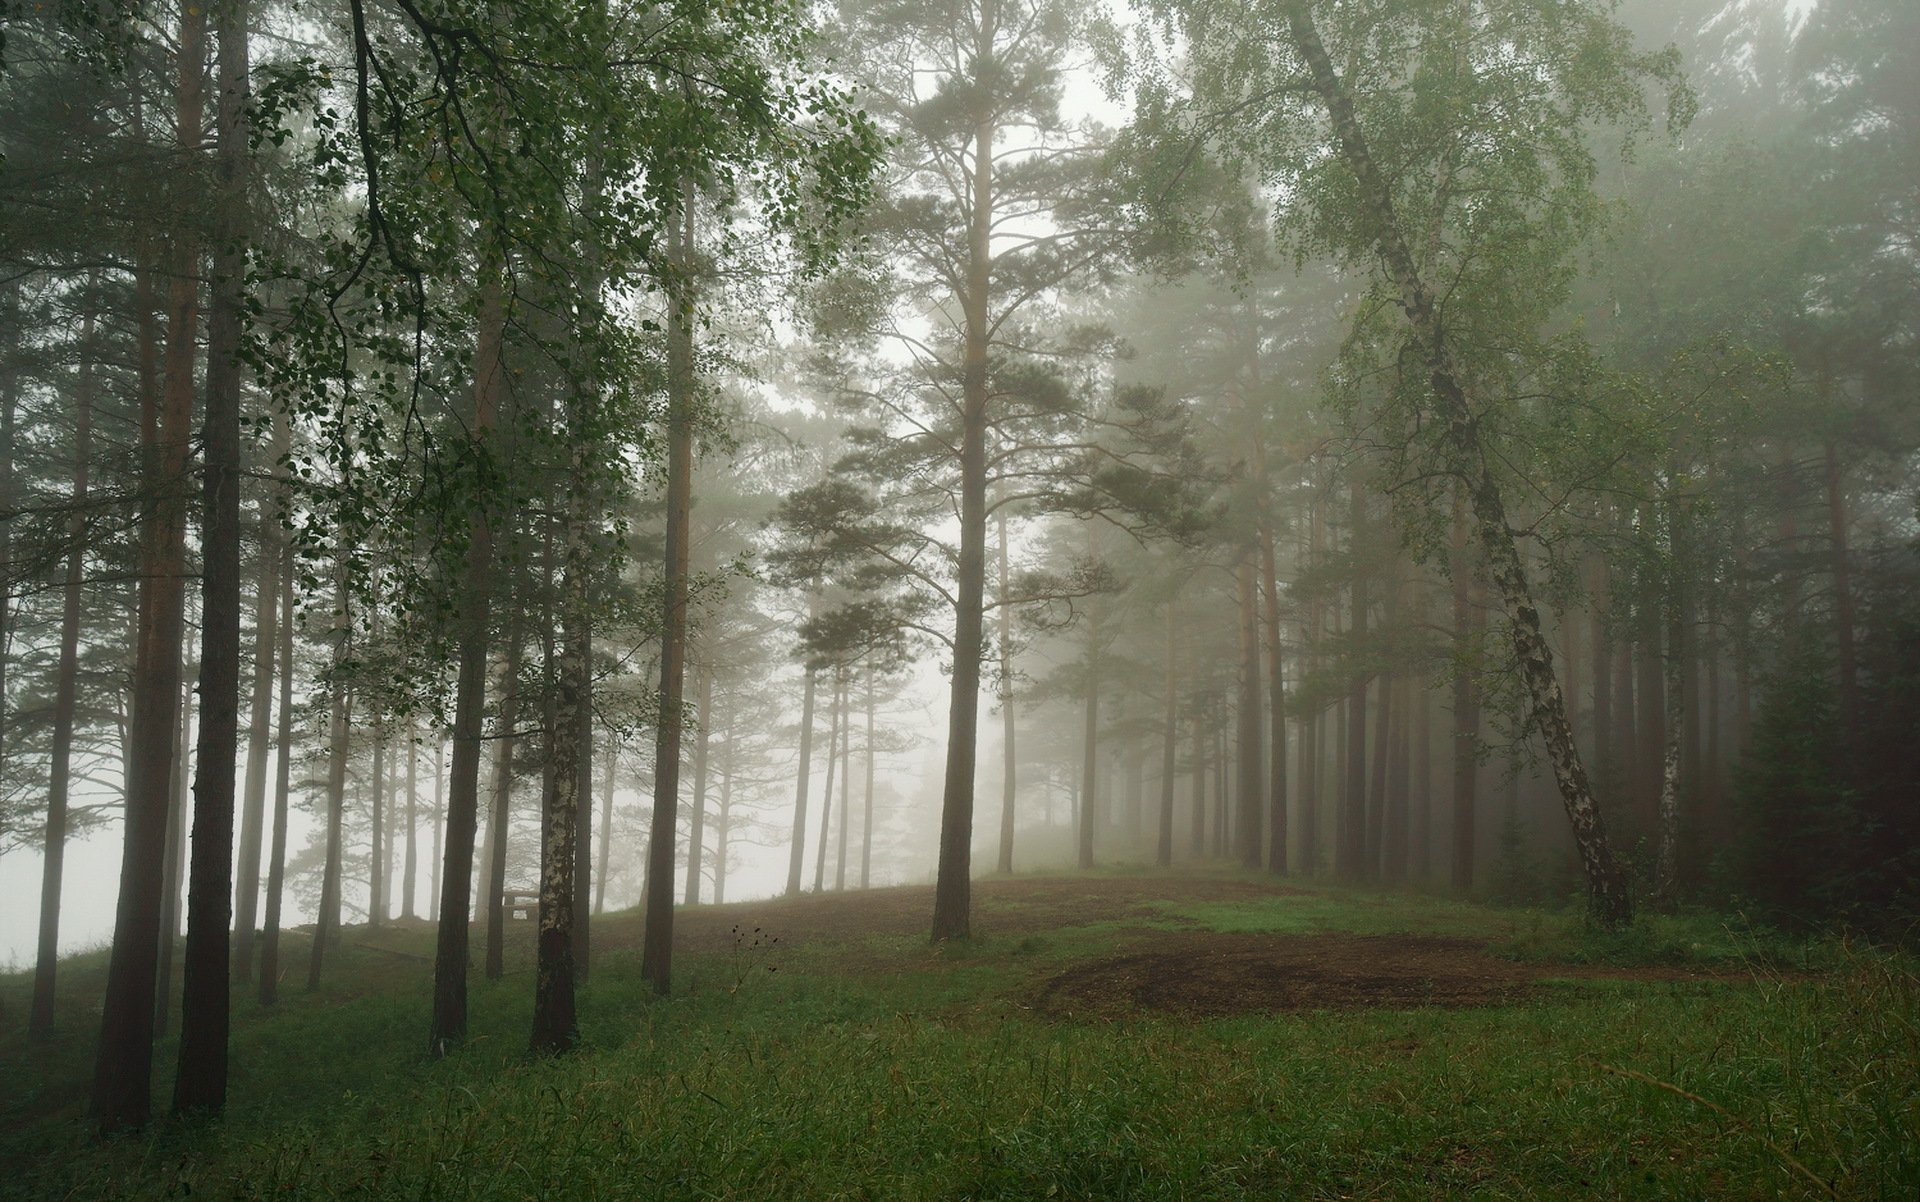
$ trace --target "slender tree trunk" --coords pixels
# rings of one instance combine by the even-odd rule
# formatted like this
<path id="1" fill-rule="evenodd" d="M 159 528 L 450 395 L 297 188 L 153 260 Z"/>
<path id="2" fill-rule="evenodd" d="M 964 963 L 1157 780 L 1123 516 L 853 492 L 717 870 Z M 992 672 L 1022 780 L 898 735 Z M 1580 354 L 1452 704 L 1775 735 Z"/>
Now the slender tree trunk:
<path id="1" fill-rule="evenodd" d="M 418 742 L 417 725 L 409 718 L 405 741 L 407 755 L 405 781 L 406 805 L 405 811 L 406 835 L 401 886 L 403 919 L 412 920 L 417 916 L 416 898 L 418 867 L 418 832 L 419 822 L 417 798 Z"/>
<path id="2" fill-rule="evenodd" d="M 1357 664 L 1351 670 L 1351 686 L 1346 704 L 1345 775 L 1343 781 L 1343 802 L 1338 821 L 1336 875 L 1347 881 L 1364 879 L 1369 874 L 1367 865 L 1366 790 L 1366 707 L 1368 673 Z M 1348 644 L 1357 651 L 1365 645 L 1369 602 L 1366 577 L 1356 562 L 1351 588 L 1351 614 Z M 1365 526 L 1365 492 L 1357 478 L 1350 483 L 1351 545 L 1357 550 L 1362 540 Z"/>
<path id="3" fill-rule="evenodd" d="M 1077 836 L 1077 863 L 1082 870 L 1090 869 L 1094 862 L 1094 835 L 1097 822 L 1097 783 L 1100 675 L 1099 670 L 1098 613 L 1091 605 L 1088 614 L 1088 634 L 1086 688 L 1084 715 L 1081 782 Z"/>
<path id="4" fill-rule="evenodd" d="M 500 688 L 499 729 L 494 745 L 494 778 L 490 792 L 489 822 L 484 841 L 483 867 L 480 878 L 480 904 L 486 915 L 484 977 L 490 981 L 504 978 L 504 946 L 506 915 L 504 896 L 515 757 L 518 744 L 516 732 L 521 720 L 521 699 L 519 685 L 522 650 L 522 605 L 517 600 L 509 618 Z"/>
<path id="5" fill-rule="evenodd" d="M 433 844 L 429 864 L 429 901 L 428 912 L 437 916 L 440 911 L 442 866 L 445 852 L 444 842 L 448 815 L 445 793 L 445 771 L 447 764 L 447 749 L 445 740 L 436 730 L 434 740 L 434 797 L 432 815 Z"/>
<path id="6" fill-rule="evenodd" d="M 1397 674 L 1387 670 L 1379 676 L 1373 719 L 1375 724 L 1371 752 L 1371 765 L 1369 777 L 1367 835 L 1363 874 L 1367 880 L 1382 876 L 1387 835 L 1385 830 L 1391 730 L 1396 717 L 1394 704 L 1398 688 Z M 1388 621 L 1392 621 L 1390 604 Z"/>
<path id="7" fill-rule="evenodd" d="M 841 778 L 840 818 L 837 829 L 836 891 L 845 892 L 849 833 L 851 823 L 850 794 L 851 776 L 850 752 L 851 744 L 852 711 L 847 683 L 843 682 L 841 689 L 846 731 L 842 739 L 840 772 Z"/>
<path id="8" fill-rule="evenodd" d="M 732 786 L 734 771 L 734 750 L 732 712 L 730 706 L 725 741 L 727 766 L 721 777 L 715 852 L 715 904 L 723 904 L 726 899 L 725 892 L 731 823 Z"/>
<path id="9" fill-rule="evenodd" d="M 370 851 L 368 869 L 369 895 L 367 925 L 370 930 L 376 929 L 384 923 L 386 900 L 386 879 L 385 856 L 387 809 L 386 805 L 387 781 L 387 739 L 384 719 L 377 708 L 371 728 L 374 746 L 370 780 Z M 373 634 L 378 637 L 377 624 Z"/>
<path id="10" fill-rule="evenodd" d="M 590 411 L 591 399 L 577 394 L 570 398 L 568 421 L 571 452 L 562 530 L 563 564 L 561 587 L 559 656 L 555 669 L 548 761 L 553 784 L 544 813 L 536 954 L 536 978 L 531 1043 L 533 1052 L 555 1054 L 572 1050 L 578 1039 L 575 991 L 575 924 L 578 905 L 579 831 L 588 791 L 586 746 L 591 738 L 589 591 L 592 493 L 591 462 L 599 415 Z"/>
<path id="11" fill-rule="evenodd" d="M 1163 868 L 1171 866 L 1173 857 L 1175 785 L 1177 769 L 1177 747 L 1178 687 L 1176 633 L 1178 627 L 1176 606 L 1169 600 L 1165 613 L 1163 711 L 1162 715 L 1163 735 L 1160 806 L 1156 850 L 1156 864 Z"/>
<path id="12" fill-rule="evenodd" d="M 600 834 L 598 869 L 594 879 L 594 913 L 599 914 L 605 913 L 607 880 L 609 875 L 612 834 L 613 796 L 616 783 L 616 767 L 619 754 L 618 738 L 610 734 L 603 753 L 604 765 L 602 771 Z"/>
<path id="13" fill-rule="evenodd" d="M 252 982 L 260 880 L 260 863 L 265 820 L 265 802 L 271 730 L 279 582 L 276 575 L 281 561 L 277 489 L 275 503 L 262 502 L 259 528 L 260 552 L 257 585 L 254 661 L 255 667 L 250 708 L 248 745 L 236 890 L 234 976 L 242 982 Z M 276 414 L 269 456 L 271 470 L 278 471 L 290 445 L 290 424 L 284 413 Z"/>
<path id="14" fill-rule="evenodd" d="M 1244 867 L 1255 869 L 1262 867 L 1261 818 L 1266 801 L 1260 694 L 1260 657 L 1255 556 L 1250 547 L 1243 556 L 1237 575 L 1239 618 L 1240 662 L 1236 745 L 1238 756 L 1235 850 Z"/>
<path id="15" fill-rule="evenodd" d="M 1829 438 L 1823 445 L 1823 478 L 1829 528 L 1830 559 L 1834 593 L 1834 620 L 1841 714 L 1843 730 L 1856 731 L 1860 713 L 1856 641 L 1855 603 L 1851 581 L 1847 507 L 1843 476 L 1835 442 Z"/>
<path id="16" fill-rule="evenodd" d="M 81 334 L 82 357 L 74 393 L 76 420 L 67 561 L 63 585 L 59 656 L 56 679 L 47 811 L 42 845 L 44 850 L 35 975 L 29 1024 L 29 1035 L 38 1041 L 53 1035 L 59 923 L 67 831 L 72 741 L 77 698 L 77 668 L 82 589 L 87 542 L 85 512 L 88 504 L 92 414 L 94 395 L 95 316 L 90 308 L 83 318 Z M 11 378 L 7 406 L 12 406 Z"/>
<path id="17" fill-rule="evenodd" d="M 165 891 L 162 902 L 162 932 L 155 999 L 155 1031 L 163 1034 L 169 1030 L 174 991 L 173 966 L 181 929 L 182 896 L 185 879 L 188 801 L 190 787 L 188 750 L 191 745 L 191 685 L 183 668 L 174 759 L 175 770 L 171 788 L 166 847 L 164 858 Z"/>
<path id="18" fill-rule="evenodd" d="M 1480 638 L 1484 612 L 1475 603 L 1473 583 L 1474 566 L 1468 549 L 1465 499 L 1455 499 L 1451 574 L 1455 649 L 1452 688 L 1453 727 L 1452 836 L 1452 886 L 1457 892 L 1471 892 L 1474 883 L 1480 713 L 1476 676 L 1481 660 Z"/>
<path id="19" fill-rule="evenodd" d="M 699 728 L 694 753 L 694 786 L 688 852 L 688 877 L 685 887 L 685 905 L 696 905 L 700 899 L 700 886 L 703 875 L 702 864 L 712 709 L 713 671 L 704 665 L 695 670 L 698 683 L 698 718 Z"/>
<path id="20" fill-rule="evenodd" d="M 480 487 L 470 502 L 468 540 L 455 614 L 458 643 L 451 759 L 448 774 L 443 861 L 440 876 L 433 1002 L 428 1041 L 429 1054 L 440 1057 L 465 1039 L 467 1027 L 467 986 L 475 836 L 478 820 L 480 750 L 483 740 L 488 627 L 492 593 L 495 516 L 485 488 L 501 469 L 495 439 L 499 402 L 505 385 L 502 355 L 506 317 L 504 262 L 491 251 L 482 263 L 474 381 L 473 449 Z"/>
<path id="21" fill-rule="evenodd" d="M 259 1003 L 269 1006 L 277 1001 L 279 981 L 279 947 L 288 831 L 293 735 L 292 683 L 294 672 L 294 647 L 295 553 L 291 540 L 281 540 L 279 640 L 279 710 L 276 737 L 277 751 L 273 816 L 268 857 L 258 989 Z"/>
<path id="22" fill-rule="evenodd" d="M 1662 748 L 1654 902 L 1660 908 L 1672 908 L 1678 897 L 1679 820 L 1682 748 L 1685 736 L 1685 696 L 1682 683 L 1683 663 L 1687 652 L 1685 596 L 1682 581 L 1684 547 L 1680 498 L 1670 495 L 1663 506 L 1669 554 L 1662 609 L 1665 619 L 1665 647 L 1662 659 L 1666 722 Z"/>
<path id="23" fill-rule="evenodd" d="M 1389 884 L 1402 884 L 1408 879 L 1410 819 L 1411 732 L 1412 722 L 1408 711 L 1414 697 L 1411 679 L 1402 672 L 1393 677 L 1393 689 L 1398 695 L 1394 702 L 1386 776 L 1386 791 L 1382 840 L 1383 844 L 1382 875 Z"/>
<path id="24" fill-rule="evenodd" d="M 833 687 L 830 696 L 830 723 L 827 753 L 827 774 L 822 796 L 822 807 L 819 838 L 816 845 L 816 867 L 813 891 L 817 894 L 823 891 L 824 873 L 833 807 L 833 793 L 839 759 L 839 748 L 844 735 L 844 683 L 840 668 L 834 670 Z"/>
<path id="25" fill-rule="evenodd" d="M 576 737 L 576 769 L 573 892 L 570 935 L 573 974 L 577 985 L 587 983 L 590 974 L 593 807 L 592 779 L 593 747 L 592 606 L 583 598 L 581 614 L 582 632 L 577 636 L 583 647 L 573 663 L 580 729 Z"/>
<path id="26" fill-rule="evenodd" d="M 984 613 L 990 316 L 989 301 L 993 208 L 992 162 L 996 115 L 989 112 L 976 117 L 971 180 L 968 253 L 962 306 L 964 320 L 960 473 L 960 541 L 955 586 L 955 636 L 948 735 L 932 934 L 933 941 L 970 937 L 970 857 L 972 840 L 977 726 Z M 997 24 L 997 0 L 981 0 L 974 61 L 982 66 L 993 61 Z"/>
<path id="27" fill-rule="evenodd" d="M 1323 764 L 1324 722 L 1324 709 L 1303 718 L 1300 799 L 1300 863 L 1304 872 L 1315 875 L 1321 870 L 1320 827 L 1320 804 L 1324 787 L 1322 777 Z M 1318 492 L 1309 502 L 1308 563 L 1317 569 L 1322 564 L 1324 551 L 1324 502 Z M 1317 666 L 1320 660 L 1319 649 L 1323 640 L 1325 615 L 1317 592 L 1309 603 L 1306 638 L 1308 671 Z"/>
<path id="28" fill-rule="evenodd" d="M 875 745 L 875 705 L 873 668 L 869 663 L 865 676 L 865 714 L 866 720 L 865 745 L 864 819 L 860 871 L 860 889 L 870 889 L 874 822 Z"/>
<path id="29" fill-rule="evenodd" d="M 169 236 L 168 324 L 162 393 L 152 413 L 143 413 L 143 480 L 149 504 L 141 525 L 138 559 L 141 588 L 136 645 L 120 885 L 90 1106 L 91 1121 L 104 1132 L 145 1125 L 150 1118 L 153 1021 L 164 884 L 163 863 L 172 782 L 185 607 L 187 482 L 198 316 L 199 242 L 189 221 Z M 201 5 L 183 7 L 177 44 L 176 138 L 181 148 L 197 147 L 203 135 L 207 13 Z"/>
<path id="30" fill-rule="evenodd" d="M 1433 703 L 1430 676 L 1424 671 L 1412 681 L 1414 721 L 1413 748 L 1413 843 L 1415 851 L 1412 869 L 1415 878 L 1424 882 L 1432 878 L 1433 823 L 1432 724 Z M 1424 599 L 1422 605 L 1422 625 L 1426 624 Z"/>
<path id="31" fill-rule="evenodd" d="M 670 992 L 677 813 L 683 720 L 682 710 L 687 639 L 688 577 L 694 406 L 693 318 L 691 294 L 683 292 L 671 298 L 667 333 L 670 395 L 664 578 L 666 611 L 661 636 L 661 678 L 655 764 L 655 794 L 650 834 L 648 890 L 641 973 L 662 997 Z M 684 269 L 690 262 L 693 216 L 692 189 L 683 182 L 680 220 L 670 227 L 669 256 Z"/>
<path id="32" fill-rule="evenodd" d="M 1285 876 L 1288 870 L 1288 763 L 1284 650 L 1282 643 L 1275 545 L 1271 525 L 1263 525 L 1261 532 L 1261 564 L 1266 602 L 1264 610 L 1266 643 L 1268 650 L 1268 710 L 1271 757 L 1268 802 L 1268 866 L 1271 874 Z"/>
<path id="33" fill-rule="evenodd" d="M 1618 755 L 1614 746 L 1612 670 L 1613 649 L 1608 619 L 1608 568 L 1603 558 L 1595 555 L 1591 562 L 1592 593 L 1591 612 L 1592 629 L 1593 727 L 1593 740 L 1597 787 L 1611 796 L 1616 797 Z"/>
<path id="34" fill-rule="evenodd" d="M 1509 619 L 1517 664 L 1526 687 L 1533 725 L 1543 737 L 1587 878 L 1589 911 L 1598 924 L 1614 930 L 1631 920 L 1631 902 L 1624 875 L 1607 840 L 1603 818 L 1576 746 L 1527 575 L 1506 517 L 1505 504 L 1483 448 L 1467 378 L 1445 336 L 1440 313 L 1417 269 L 1396 216 L 1390 188 L 1377 170 L 1348 93 L 1320 39 L 1306 0 L 1288 0 L 1286 13 L 1291 32 L 1330 117 L 1342 160 L 1354 177 L 1359 205 L 1378 230 L 1377 246 L 1383 266 L 1398 287 L 1403 310 L 1425 352 L 1430 383 L 1452 462 L 1467 486 L 1491 580 L 1499 590 Z"/>
<path id="35" fill-rule="evenodd" d="M 338 564 L 333 633 L 333 662 L 336 679 L 330 682 L 331 703 L 323 881 L 310 958 L 307 991 L 312 992 L 320 988 L 325 952 L 329 944 L 337 942 L 341 917 L 342 827 L 349 746 L 352 695 L 346 683 L 336 677 L 351 650 L 351 617 L 348 607 L 345 562 Z"/>
<path id="36" fill-rule="evenodd" d="M 811 758 L 817 671 L 810 663 L 805 669 L 797 783 L 793 834 L 789 849 L 789 870 L 785 894 L 790 897 L 797 896 L 801 891 L 808 797 L 811 773 Z"/>
<path id="37" fill-rule="evenodd" d="M 1207 785 L 1207 737 L 1206 724 L 1197 709 L 1192 718 L 1192 762 L 1190 832 L 1190 853 L 1194 858 L 1205 857 L 1207 850 L 1206 833 Z"/>
<path id="38" fill-rule="evenodd" d="M 241 585 L 240 572 L 240 347 L 245 300 L 245 262 L 249 5 L 247 0 L 225 0 L 219 5 L 216 185 L 222 237 L 214 247 L 203 441 L 202 636 L 188 924 L 183 959 L 183 1021 L 174 1097 L 175 1112 L 222 1110 L 226 1099 L 229 1034 L 234 817 L 238 732 Z"/>
<path id="39" fill-rule="evenodd" d="M 1001 682 L 1000 699 L 1003 720 L 1002 799 L 998 870 L 1003 875 L 1012 873 L 1017 779 L 1016 729 L 1012 664 L 1013 650 L 1011 629 L 1012 613 L 1010 585 L 1007 521 L 1004 510 L 998 516 L 998 626 Z"/>

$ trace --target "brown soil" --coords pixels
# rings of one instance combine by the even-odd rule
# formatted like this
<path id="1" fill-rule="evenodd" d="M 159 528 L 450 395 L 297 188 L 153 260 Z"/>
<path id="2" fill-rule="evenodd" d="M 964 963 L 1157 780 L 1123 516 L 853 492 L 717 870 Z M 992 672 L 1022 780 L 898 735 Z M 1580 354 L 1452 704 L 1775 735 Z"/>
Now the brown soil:
<path id="1" fill-rule="evenodd" d="M 1042 983 L 1035 1008 L 1062 1017 L 1116 1017 L 1139 1011 L 1162 1011 L 1193 1017 L 1344 1008 L 1498 1005 L 1516 1000 L 1542 979 L 1619 977 L 1660 980 L 1692 979 L 1701 975 L 1680 970 L 1525 964 L 1494 957 L 1479 941 L 1428 936 L 1327 933 L 1306 935 L 1194 933 L 1153 937 L 1130 953 L 1074 966 Z"/>

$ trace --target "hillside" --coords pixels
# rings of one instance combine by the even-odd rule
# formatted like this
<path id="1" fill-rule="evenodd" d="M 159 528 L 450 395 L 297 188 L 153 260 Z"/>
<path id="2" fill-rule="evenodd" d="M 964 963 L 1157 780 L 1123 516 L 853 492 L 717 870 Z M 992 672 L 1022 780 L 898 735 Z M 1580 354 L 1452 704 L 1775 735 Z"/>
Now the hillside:
<path id="1" fill-rule="evenodd" d="M 684 910 L 675 997 L 657 1001 L 638 978 L 638 915 L 597 917 L 591 979 L 582 997 L 584 1053 L 554 1062 L 527 1059 L 531 951 L 528 924 L 516 924 L 506 979 L 473 982 L 473 1042 L 446 1061 L 424 1055 L 431 931 L 425 924 L 349 929 L 334 980 L 317 996 L 291 990 L 275 1010 L 236 1000 L 234 1100 L 228 1118 L 96 1145 L 82 1126 L 95 1011 L 69 1009 L 51 1046 L 25 1042 L 25 976 L 0 979 L 0 1124 L 8 1197 L 743 1198 L 1650 1197 L 1912 1197 L 1920 1184 L 1920 1012 L 1910 960 L 1828 944 L 1798 946 L 1707 915 L 1653 921 L 1604 941 L 1565 917 L 1404 896 L 1290 887 L 1252 876 L 1120 874 L 979 881 L 976 940 L 930 947 L 923 936 L 932 890 L 911 887 Z M 97 997 L 103 954 L 63 965 L 67 999 Z M 174 1048 L 165 1043 L 156 1097 L 166 1098 Z"/>

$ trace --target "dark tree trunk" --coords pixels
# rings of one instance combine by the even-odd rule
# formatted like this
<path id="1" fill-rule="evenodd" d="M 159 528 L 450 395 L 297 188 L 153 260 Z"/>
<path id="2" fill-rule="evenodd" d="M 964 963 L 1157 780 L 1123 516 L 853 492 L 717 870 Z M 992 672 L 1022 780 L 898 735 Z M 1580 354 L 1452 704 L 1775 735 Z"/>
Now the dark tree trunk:
<path id="1" fill-rule="evenodd" d="M 1284 650 L 1282 643 L 1275 544 L 1271 526 L 1263 526 L 1261 534 L 1261 566 L 1266 603 L 1264 608 L 1265 636 L 1267 648 L 1269 741 L 1271 758 L 1268 797 L 1268 869 L 1275 875 L 1287 875 L 1288 850 L 1288 771 Z"/>
<path id="2" fill-rule="evenodd" d="M 1237 575 L 1240 662 L 1236 738 L 1237 757 L 1235 850 L 1243 866 L 1254 870 L 1262 867 L 1261 816 L 1266 804 L 1265 767 L 1261 743 L 1260 658 L 1255 554 L 1249 549 L 1243 556 Z"/>
<path id="3" fill-rule="evenodd" d="M 1481 663 L 1481 630 L 1485 612 L 1475 602 L 1473 582 L 1475 567 L 1468 549 L 1464 501 L 1455 500 L 1451 572 L 1455 667 L 1452 685 L 1453 726 L 1452 831 L 1451 887 L 1460 892 L 1470 892 L 1474 884 L 1479 737 L 1479 701 L 1475 675 Z"/>
<path id="4" fill-rule="evenodd" d="M 804 859 L 805 831 L 811 771 L 811 757 L 817 677 L 817 669 L 810 663 L 805 669 L 795 810 L 793 834 L 789 849 L 789 870 L 785 894 L 790 897 L 797 896 L 801 890 Z"/>
<path id="5" fill-rule="evenodd" d="M 1175 784 L 1177 770 L 1177 716 L 1178 686 L 1176 647 L 1176 608 L 1170 600 L 1167 604 L 1164 657 L 1163 715 L 1163 737 L 1161 779 L 1161 799 L 1156 847 L 1156 864 L 1163 868 L 1171 866 L 1173 856 Z"/>
<path id="6" fill-rule="evenodd" d="M 504 946 L 506 915 L 504 902 L 505 880 L 517 736 L 522 702 L 519 686 L 522 650 L 522 611 L 517 601 L 508 622 L 504 663 L 500 685 L 499 728 L 494 747 L 494 778 L 490 792 L 489 822 L 483 845 L 484 857 L 480 880 L 480 903 L 486 914 L 484 977 L 496 981 L 504 977 Z"/>
<path id="7" fill-rule="evenodd" d="M 824 874 L 834 801 L 833 792 L 840 759 L 840 745 L 844 735 L 844 681 L 841 670 L 835 667 L 832 692 L 830 696 L 830 725 L 827 752 L 827 774 L 823 791 L 819 839 L 816 845 L 816 867 L 813 891 L 817 894 L 824 890 Z"/>
<path id="8" fill-rule="evenodd" d="M 951 696 L 932 934 L 933 942 L 970 937 L 970 864 L 975 784 L 977 723 L 984 628 L 984 613 L 990 317 L 989 301 L 993 197 L 991 183 L 995 115 L 988 113 L 976 118 L 969 202 L 969 242 L 962 302 L 964 325 L 961 416 L 959 548 L 955 585 L 955 628 Z M 983 0 L 977 30 L 976 63 L 991 62 L 996 33 L 995 0 Z"/>
<path id="9" fill-rule="evenodd" d="M 333 621 L 333 662 L 336 679 L 330 683 L 331 701 L 323 882 L 310 957 L 307 991 L 316 991 L 320 988 L 325 952 L 329 944 L 338 942 L 341 917 L 342 834 L 352 697 L 346 683 L 336 677 L 351 649 L 351 619 L 348 607 L 344 561 L 339 565 Z"/>
<path id="10" fill-rule="evenodd" d="M 148 494 L 138 553 L 141 590 L 134 666 L 120 883 L 89 1115 L 102 1132 L 146 1125 L 150 1117 L 153 1022 L 164 885 L 163 860 L 170 809 L 184 624 L 186 564 L 187 470 L 192 418 L 200 264 L 199 242 L 189 221 L 169 237 L 168 323 L 163 384 L 158 406 L 142 415 L 143 483 Z M 207 9 L 189 4 L 183 8 L 177 45 L 176 136 L 181 148 L 199 146 L 203 133 Z"/>
<path id="11" fill-rule="evenodd" d="M 691 295 L 675 295 L 671 300 L 667 335 L 669 362 L 668 472 L 664 566 L 665 613 L 661 636 L 659 715 L 656 745 L 654 802 L 649 844 L 649 869 L 641 974 L 662 997 L 670 993 L 677 816 L 683 722 L 683 702 L 687 633 L 689 543 L 694 425 L 693 311 Z M 670 226 L 669 256 L 685 268 L 691 251 L 693 211 L 691 188 L 683 184 L 680 220 Z"/>
<path id="12" fill-rule="evenodd" d="M 694 786 L 689 838 L 688 869 L 684 898 L 686 905 L 698 905 L 703 874 L 702 866 L 710 742 L 713 673 L 710 667 L 703 666 L 695 670 L 698 681 L 698 733 L 694 753 Z"/>
<path id="13" fill-rule="evenodd" d="M 174 1097 L 175 1112 L 223 1110 L 226 1097 L 229 1029 L 234 818 L 238 741 L 240 634 L 240 347 L 245 299 L 245 232 L 249 10 L 247 0 L 225 0 L 219 5 L 216 187 L 222 236 L 214 247 L 203 441 L 202 638 L 198 735 L 187 931 L 183 960 L 183 1019 Z"/>
<path id="14" fill-rule="evenodd" d="M 1361 880 L 1369 875 L 1366 854 L 1368 842 L 1366 824 L 1366 705 L 1369 674 L 1357 663 L 1351 667 L 1351 686 L 1346 704 L 1345 773 L 1343 780 L 1343 802 L 1338 820 L 1336 875 L 1345 881 Z M 1357 652 L 1366 642 L 1369 601 L 1366 577 L 1358 565 L 1358 553 L 1365 526 L 1365 492 L 1357 479 L 1350 484 L 1350 540 L 1355 565 L 1351 588 L 1351 610 L 1347 643 Z"/>
<path id="15" fill-rule="evenodd" d="M 53 1035 L 59 920 L 67 832 L 72 740 L 77 699 L 78 647 L 85 554 L 87 548 L 85 510 L 88 502 L 92 415 L 94 394 L 95 315 L 90 309 L 83 318 L 81 334 L 81 362 L 74 394 L 76 417 L 68 551 L 62 595 L 62 614 L 55 692 L 48 798 L 43 844 L 44 851 L 35 974 L 28 1031 L 35 1040 Z M 7 406 L 13 404 L 10 379 Z"/>
<path id="16" fill-rule="evenodd" d="M 433 1003 L 428 1042 L 429 1055 L 441 1056 L 465 1039 L 467 1024 L 467 986 L 474 845 L 478 818 L 480 753 L 482 744 L 495 519 L 484 486 L 470 501 L 468 544 L 455 613 L 458 644 L 454 713 L 437 924 Z M 482 264 L 478 338 L 474 366 L 474 447 L 483 486 L 500 468 L 494 443 L 499 402 L 505 384 L 502 357 L 506 307 L 502 261 L 491 256 Z"/>
<path id="17" fill-rule="evenodd" d="M 258 989 L 258 999 L 264 1006 L 277 1002 L 279 979 L 279 948 L 289 815 L 293 727 L 292 682 L 294 669 L 293 634 L 296 564 L 291 540 L 282 540 L 278 633 L 279 641 L 279 710 L 276 734 L 277 750 L 273 818 L 268 857 Z"/>

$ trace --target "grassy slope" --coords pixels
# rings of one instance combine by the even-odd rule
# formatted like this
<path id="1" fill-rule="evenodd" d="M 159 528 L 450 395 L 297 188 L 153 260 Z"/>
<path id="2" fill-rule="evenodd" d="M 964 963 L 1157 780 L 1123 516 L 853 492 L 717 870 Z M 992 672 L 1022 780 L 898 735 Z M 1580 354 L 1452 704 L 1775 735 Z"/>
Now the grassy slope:
<path id="1" fill-rule="evenodd" d="M 1812 971 L 1774 969 L 1809 952 L 1731 933 L 1716 919 L 1662 920 L 1617 940 L 1595 941 L 1564 918 L 1407 897 L 1320 890 L 1302 895 L 1156 902 L 1116 917 L 1042 929 L 1014 900 L 987 898 L 971 945 L 936 949 L 905 933 L 819 933 L 794 947 L 710 937 L 680 955 L 676 998 L 655 1001 L 637 979 L 637 921 L 629 914 L 599 919 L 595 976 L 582 1001 L 586 1053 L 555 1062 L 526 1059 L 531 984 L 524 926 L 505 982 L 473 982 L 473 1043 L 449 1061 L 424 1057 L 427 965 L 428 929 L 382 932 L 383 952 L 348 946 L 321 995 L 291 991 L 276 1009 L 236 1002 L 234 1102 L 224 1123 L 170 1125 L 149 1136 L 93 1144 L 81 1124 L 96 1011 L 103 955 L 64 964 L 62 1038 L 33 1048 L 21 1036 L 29 978 L 0 977 L 0 1195 L 28 1197 L 840 1198 L 1656 1197 L 1822 1196 L 1911 1198 L 1920 1193 L 1920 1009 L 1912 962 L 1821 946 Z M 1551 980 L 1520 1004 L 1470 1009 L 1357 1010 L 1195 1020 L 1148 1014 L 1074 1020 L 1033 1009 L 1037 986 L 1055 971 L 1126 945 L 1144 924 L 1185 930 L 1415 932 L 1482 937 L 1533 961 L 1713 962 L 1736 970 L 1711 980 Z M 169 1096 L 172 1042 L 159 1048 L 156 1101 Z M 778 935 L 780 908 L 741 911 Z M 730 915 L 707 911 L 707 930 L 725 932 Z"/>

